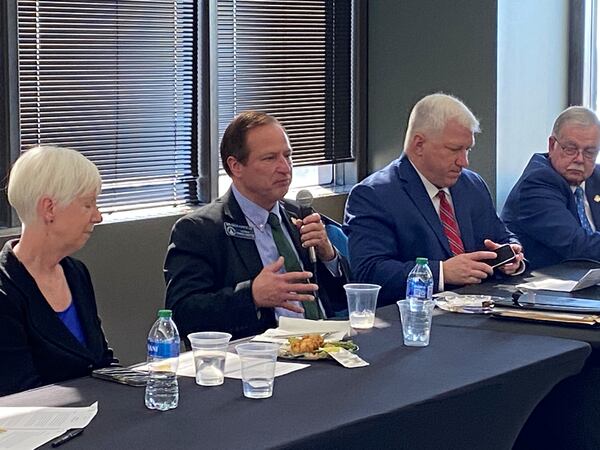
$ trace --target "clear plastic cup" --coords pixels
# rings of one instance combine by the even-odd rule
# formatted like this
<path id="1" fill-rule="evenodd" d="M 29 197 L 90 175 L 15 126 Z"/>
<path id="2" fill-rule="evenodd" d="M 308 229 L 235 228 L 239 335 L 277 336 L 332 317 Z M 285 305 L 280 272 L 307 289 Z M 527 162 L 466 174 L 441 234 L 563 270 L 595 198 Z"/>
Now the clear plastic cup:
<path id="1" fill-rule="evenodd" d="M 361 284 L 355 283 L 343 285 L 347 296 L 349 318 L 351 327 L 359 329 L 369 329 L 373 327 L 378 294 L 381 286 L 374 284 Z"/>
<path id="2" fill-rule="evenodd" d="M 226 356 L 228 345 L 232 335 L 228 333 L 218 332 L 198 332 L 187 335 L 191 344 L 194 358 L 196 377 L 196 384 L 203 386 L 213 386 L 222 385 L 224 381 L 224 369 Z"/>
<path id="3" fill-rule="evenodd" d="M 279 344 L 251 342 L 239 344 L 235 347 L 240 358 L 243 389 L 244 396 L 253 399 L 267 398 L 272 396 L 276 361 L 279 349 Z"/>
<path id="4" fill-rule="evenodd" d="M 404 345 L 409 346 L 414 346 L 423 347 L 429 345 L 431 325 L 432 321 L 432 313 L 436 302 L 432 300 L 419 300 L 413 299 L 411 300 L 403 300 L 397 301 L 401 318 Z"/>

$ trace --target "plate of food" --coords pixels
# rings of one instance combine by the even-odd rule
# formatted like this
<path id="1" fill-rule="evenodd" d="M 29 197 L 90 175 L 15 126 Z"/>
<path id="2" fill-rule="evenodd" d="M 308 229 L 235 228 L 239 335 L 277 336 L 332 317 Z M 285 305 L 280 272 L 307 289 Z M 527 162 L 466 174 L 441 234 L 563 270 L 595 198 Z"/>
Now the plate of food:
<path id="1" fill-rule="evenodd" d="M 340 341 L 325 341 L 324 337 L 320 334 L 308 334 L 301 336 L 288 338 L 288 342 L 280 347 L 279 356 L 283 358 L 290 359 L 316 360 L 329 358 L 329 353 L 335 352 L 342 348 L 355 353 L 359 347 L 350 340 Z"/>
<path id="2" fill-rule="evenodd" d="M 435 298 L 436 306 L 443 310 L 453 312 L 472 314 L 488 314 L 494 311 L 495 300 L 499 298 L 497 297 L 485 295 L 464 295 L 456 294 L 454 295 L 446 295 Z"/>

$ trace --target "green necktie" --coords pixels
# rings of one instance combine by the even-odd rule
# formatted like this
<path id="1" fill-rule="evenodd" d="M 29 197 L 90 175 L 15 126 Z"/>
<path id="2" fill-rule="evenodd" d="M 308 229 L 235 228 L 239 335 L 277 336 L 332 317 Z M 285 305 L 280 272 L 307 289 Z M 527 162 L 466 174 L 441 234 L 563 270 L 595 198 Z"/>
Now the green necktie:
<path id="1" fill-rule="evenodd" d="M 273 239 L 280 255 L 284 257 L 284 263 L 286 272 L 299 272 L 303 270 L 294 251 L 290 243 L 284 234 L 278 217 L 273 213 L 269 213 L 268 222 L 271 227 Z M 304 301 L 302 304 L 305 311 L 305 318 L 310 319 L 318 319 L 322 318 L 319 308 L 315 301 Z"/>

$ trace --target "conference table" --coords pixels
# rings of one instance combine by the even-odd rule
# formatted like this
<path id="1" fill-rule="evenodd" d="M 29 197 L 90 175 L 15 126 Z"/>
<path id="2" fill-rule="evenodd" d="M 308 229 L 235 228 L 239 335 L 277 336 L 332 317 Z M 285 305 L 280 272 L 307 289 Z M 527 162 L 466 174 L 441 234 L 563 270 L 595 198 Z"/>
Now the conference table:
<path id="1" fill-rule="evenodd" d="M 545 323 L 534 323 L 525 321 L 490 318 L 486 315 L 452 314 L 443 314 L 436 318 L 436 323 L 440 325 L 487 330 L 499 331 L 555 337 L 584 341 L 590 344 L 593 351 L 587 362 L 587 366 L 600 366 L 600 329 L 587 326 L 569 326 L 561 324 Z M 497 296 L 509 298 L 518 290 L 516 286 L 523 282 L 544 276 L 575 280 L 580 278 L 590 269 L 600 267 L 598 263 L 587 261 L 574 261 L 541 269 L 518 276 L 499 279 L 490 279 L 480 284 L 467 286 L 454 290 L 458 293 Z M 600 301 L 600 286 L 596 285 L 588 288 L 572 292 L 538 291 L 538 295 L 580 298 Z"/>
<path id="2" fill-rule="evenodd" d="M 430 346 L 421 348 L 403 346 L 401 328 L 396 305 L 377 309 L 378 328 L 358 333 L 353 339 L 359 346 L 358 354 L 369 363 L 367 367 L 348 369 L 331 360 L 313 361 L 309 367 L 275 379 L 273 398 L 259 400 L 243 398 L 241 380 L 227 378 L 221 387 L 198 387 L 193 378 L 180 377 L 180 400 L 178 408 L 165 412 L 150 411 L 144 407 L 144 389 L 85 377 L 0 398 L 0 406 L 87 406 L 98 400 L 98 413 L 81 436 L 65 444 L 63 448 L 109 449 L 266 448 L 330 448 L 497 449 L 510 449 L 531 412 L 557 383 L 580 372 L 591 351 L 589 344 L 579 341 L 441 324 L 439 316 L 434 318 Z"/>
<path id="3" fill-rule="evenodd" d="M 444 313 L 437 315 L 434 319 L 437 325 L 465 330 L 486 330 L 538 336 L 556 337 L 586 342 L 591 346 L 592 352 L 581 372 L 560 382 L 537 407 L 525 425 L 515 447 L 517 449 L 529 449 L 533 448 L 558 449 L 570 448 L 585 449 L 600 449 L 600 329 L 587 326 L 578 326 L 548 323 L 538 323 L 516 320 L 499 319 L 484 315 L 476 315 Z M 541 269 L 518 276 L 501 279 L 492 279 L 477 285 L 466 286 L 456 290 L 457 293 L 500 296 L 509 298 L 517 291 L 516 284 L 542 277 L 551 277 L 569 280 L 579 280 L 588 270 L 600 267 L 597 262 L 585 261 L 572 261 Z M 600 301 L 600 286 L 594 286 L 573 292 L 538 291 L 538 295 L 580 298 Z"/>

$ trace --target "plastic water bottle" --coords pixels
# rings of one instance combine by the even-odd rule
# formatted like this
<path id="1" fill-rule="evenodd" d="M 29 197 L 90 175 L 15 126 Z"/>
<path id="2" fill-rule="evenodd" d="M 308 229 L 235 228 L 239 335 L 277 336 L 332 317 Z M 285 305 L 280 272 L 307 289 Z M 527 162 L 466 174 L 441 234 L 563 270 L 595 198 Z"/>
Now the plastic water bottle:
<path id="1" fill-rule="evenodd" d="M 413 300 L 432 300 L 433 286 L 434 282 L 432 273 L 428 265 L 428 259 L 420 257 L 416 259 L 416 264 L 409 274 L 407 279 L 406 292 L 406 299 Z"/>
<path id="2" fill-rule="evenodd" d="M 145 404 L 147 408 L 164 411 L 177 407 L 179 398 L 178 382 L 176 375 L 178 364 L 180 348 L 180 340 L 177 328 L 172 319 L 172 310 L 159 310 L 157 320 L 152 327 L 149 333 L 147 343 L 147 361 L 149 369 L 149 374 L 145 394 Z"/>

